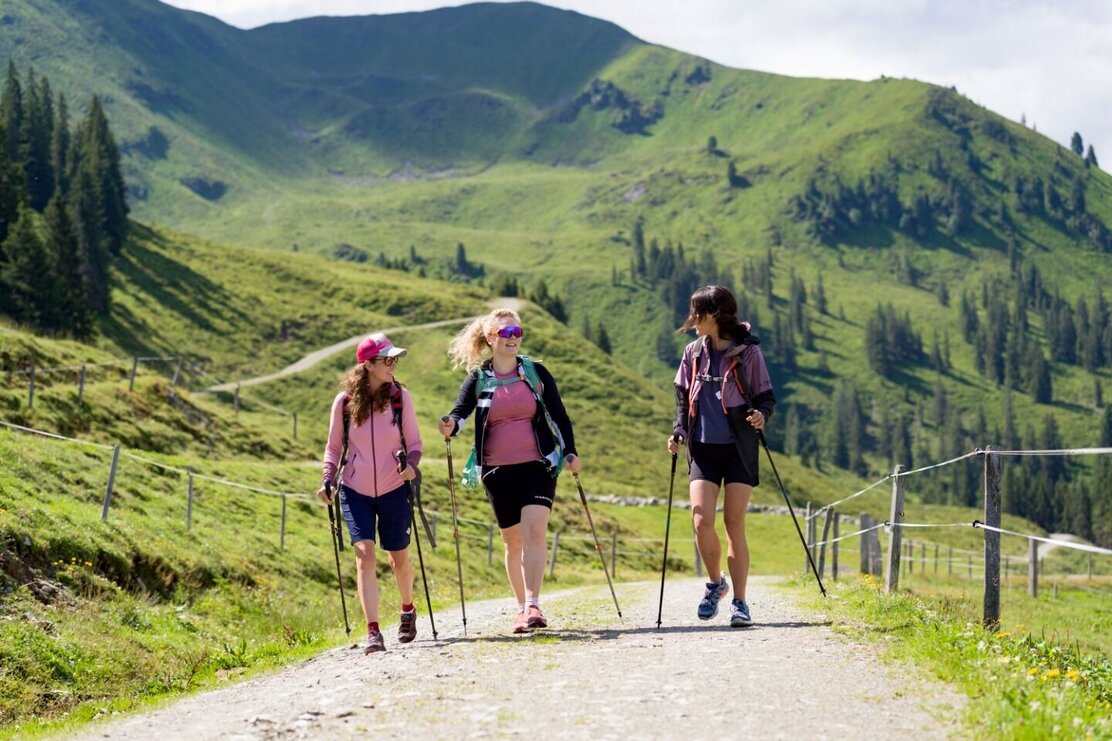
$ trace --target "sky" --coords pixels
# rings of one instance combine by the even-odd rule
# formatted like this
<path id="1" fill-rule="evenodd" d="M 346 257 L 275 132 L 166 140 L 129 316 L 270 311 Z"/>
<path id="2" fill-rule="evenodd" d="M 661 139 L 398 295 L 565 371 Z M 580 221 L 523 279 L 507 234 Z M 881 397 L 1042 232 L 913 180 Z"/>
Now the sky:
<path id="1" fill-rule="evenodd" d="M 1076 130 L 1094 148 L 1103 170 L 1112 170 L 1112 3 L 1107 0 L 682 0 L 557 0 L 546 4 L 579 12 L 616 23 L 643 40 L 701 56 L 725 65 L 797 76 L 870 80 L 881 76 L 908 77 L 956 88 L 963 94 L 1010 119 L 1025 123 L 1066 146 Z M 456 3 L 427 0 L 168 0 L 169 4 L 205 13 L 242 28 L 319 15 L 367 15 L 426 10 Z"/>

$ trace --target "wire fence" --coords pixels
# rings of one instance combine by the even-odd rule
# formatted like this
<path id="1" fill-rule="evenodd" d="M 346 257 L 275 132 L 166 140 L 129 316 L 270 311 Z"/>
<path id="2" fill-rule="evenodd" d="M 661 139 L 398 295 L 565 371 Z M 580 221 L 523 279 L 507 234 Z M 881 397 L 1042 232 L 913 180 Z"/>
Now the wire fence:
<path id="1" fill-rule="evenodd" d="M 129 392 L 133 392 L 142 367 L 155 370 L 170 381 L 172 387 L 182 386 L 190 388 L 187 378 L 194 379 L 192 391 L 212 397 L 223 403 L 231 404 L 237 417 L 241 410 L 269 413 L 290 419 L 292 437 L 298 438 L 298 420 L 297 413 L 243 393 L 238 383 L 225 381 L 215 376 L 185 355 L 173 356 L 138 356 L 110 361 L 40 368 L 31 357 L 24 366 L 3 369 L 8 389 L 26 388 L 26 404 L 28 409 L 34 409 L 36 400 L 60 387 L 73 395 L 79 408 L 87 403 L 86 387 L 92 383 L 127 382 Z M 199 381 L 206 378 L 218 384 L 230 387 L 228 391 L 213 391 L 200 387 Z"/>
<path id="2" fill-rule="evenodd" d="M 846 497 L 815 509 L 808 503 L 804 519 L 807 529 L 806 542 L 808 556 L 803 569 L 809 574 L 813 562 L 820 579 L 824 573 L 827 549 L 831 551 L 834 579 L 838 576 L 838 543 L 854 538 L 860 538 L 860 572 L 881 576 L 883 570 L 888 591 L 897 589 L 901 572 L 912 574 L 917 566 L 923 574 L 932 560 L 935 574 L 945 563 L 947 576 L 953 576 L 956 566 L 971 578 L 977 572 L 984 577 L 984 624 L 991 627 L 999 624 L 999 595 L 1002 565 L 1006 584 L 1014 562 L 1023 561 L 1028 575 L 1028 594 L 1037 596 L 1040 570 L 1047 548 L 1040 557 L 1038 544 L 1043 543 L 1051 549 L 1062 548 L 1084 552 L 1088 555 L 1087 578 L 1092 579 L 1094 556 L 1112 556 L 1112 550 L 1091 544 L 1004 529 L 1000 526 L 1001 512 L 1000 457 L 1110 455 L 1112 448 L 1098 447 L 1033 450 L 1000 450 L 979 448 L 948 460 L 910 470 L 897 466 L 891 473 Z M 984 520 L 956 523 L 905 522 L 904 480 L 912 475 L 955 464 L 976 457 L 984 458 Z M 892 482 L 890 517 L 882 522 L 875 522 L 864 512 L 859 519 L 859 529 L 846 535 L 839 535 L 839 523 L 843 518 L 835 508 L 863 495 L 888 481 Z M 903 534 L 922 530 L 978 528 L 984 532 L 982 552 L 946 547 L 946 556 L 940 559 L 941 545 L 921 540 L 904 542 Z M 1026 559 L 1001 553 L 1000 536 L 1027 539 L 1028 553 Z M 888 535 L 887 565 L 883 568 L 878 533 L 883 529 Z M 928 544 L 933 546 L 933 559 L 929 559 L 926 552 Z M 823 522 L 821 537 L 817 532 L 820 516 Z M 915 546 L 921 549 L 916 557 Z"/>

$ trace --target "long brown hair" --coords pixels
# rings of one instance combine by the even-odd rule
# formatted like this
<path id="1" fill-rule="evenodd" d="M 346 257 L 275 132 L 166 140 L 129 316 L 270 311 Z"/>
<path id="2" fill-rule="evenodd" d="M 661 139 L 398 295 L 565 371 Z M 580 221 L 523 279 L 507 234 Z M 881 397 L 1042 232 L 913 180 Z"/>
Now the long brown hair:
<path id="1" fill-rule="evenodd" d="M 737 319 L 738 305 L 732 292 L 723 285 L 707 285 L 696 290 L 691 296 L 689 315 L 677 332 L 685 332 L 694 328 L 696 316 L 710 316 L 716 320 L 719 336 L 737 342 L 741 342 L 749 337 L 750 330 Z"/>
<path id="2" fill-rule="evenodd" d="M 383 383 L 376 392 L 372 393 L 370 383 L 370 368 L 374 360 L 369 360 L 352 367 L 342 379 L 340 385 L 346 392 L 348 396 L 348 409 L 355 427 L 362 424 L 368 419 L 372 411 L 377 412 L 385 411 L 389 403 L 393 383 Z"/>

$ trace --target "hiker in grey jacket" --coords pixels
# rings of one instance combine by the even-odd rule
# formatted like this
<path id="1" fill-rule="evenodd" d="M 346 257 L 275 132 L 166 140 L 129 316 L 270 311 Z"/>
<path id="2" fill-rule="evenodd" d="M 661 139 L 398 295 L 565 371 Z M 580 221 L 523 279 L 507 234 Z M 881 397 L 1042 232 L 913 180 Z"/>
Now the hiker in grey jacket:
<path id="1" fill-rule="evenodd" d="M 688 442 L 689 484 L 697 546 L 710 578 L 697 610 L 698 619 L 709 620 L 717 614 L 719 601 L 727 595 L 730 587 L 720 569 L 721 545 L 714 524 L 719 487 L 724 487 L 724 517 L 728 546 L 727 565 L 734 583 L 734 598 L 731 604 L 731 626 L 744 627 L 753 624 L 745 594 L 750 559 L 745 533 L 745 517 L 752 490 L 759 482 L 758 459 L 758 434 L 774 410 L 775 398 L 758 339 L 750 333 L 748 324 L 737 319 L 737 303 L 732 293 L 723 286 L 703 286 L 691 296 L 689 316 L 680 331 L 695 329 L 698 338 L 685 348 L 675 379 L 676 411 L 672 435 L 667 442 L 669 453 L 676 454 L 681 440 Z"/>
<path id="2" fill-rule="evenodd" d="M 518 354 L 524 332 L 518 315 L 510 309 L 498 309 L 468 325 L 450 344 L 449 353 L 457 366 L 469 370 L 452 411 L 441 420 L 438 431 L 446 437 L 456 435 L 471 412 L 476 411 L 474 460 L 469 462 L 481 480 L 495 514 L 505 547 L 505 569 L 519 607 L 511 630 L 517 634 L 548 626 L 539 602 L 547 553 L 546 542 L 547 527 L 556 491 L 556 477 L 565 463 L 574 474 L 580 471 L 572 427 L 551 374 L 542 364 Z"/>

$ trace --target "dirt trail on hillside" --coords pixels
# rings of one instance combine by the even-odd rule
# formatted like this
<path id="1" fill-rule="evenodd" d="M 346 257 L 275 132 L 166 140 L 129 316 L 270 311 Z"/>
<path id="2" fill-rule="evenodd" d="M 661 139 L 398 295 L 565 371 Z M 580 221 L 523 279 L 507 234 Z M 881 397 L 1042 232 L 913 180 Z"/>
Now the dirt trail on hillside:
<path id="1" fill-rule="evenodd" d="M 699 622 L 693 614 L 703 586 L 690 578 L 668 583 L 662 630 L 655 630 L 658 584 L 618 584 L 625 619 L 620 623 L 605 585 L 553 594 L 543 601 L 551 628 L 532 636 L 509 636 L 509 599 L 468 604 L 468 637 L 463 638 L 458 608 L 436 614 L 439 641 L 432 642 L 427 619 L 421 616 L 418 641 L 405 647 L 396 643 L 393 627 L 386 631 L 388 652 L 366 657 L 359 648 L 342 647 L 270 675 L 194 696 L 153 712 L 84 729 L 78 739 L 231 739 L 386 738 L 628 738 L 725 737 L 846 739 L 945 738 L 956 731 L 955 716 L 963 701 L 952 688 L 928 680 L 914 667 L 881 663 L 876 646 L 857 644 L 835 634 L 820 615 L 802 610 L 768 578 L 753 578 L 748 595 L 757 625 L 748 629 L 728 628 L 727 601 L 714 621 Z"/>
<path id="2" fill-rule="evenodd" d="M 320 349 L 308 354 L 292 364 L 274 373 L 211 386 L 204 390 L 208 392 L 234 391 L 237 386 L 244 387 L 257 385 L 299 373 L 340 352 L 356 347 L 366 335 L 366 332 Z M 378 331 L 388 335 L 406 331 L 419 330 L 466 324 L 478 317 L 471 316 L 404 326 L 389 327 Z M 490 308 L 505 307 L 520 312 L 525 304 L 523 300 L 512 297 L 504 297 L 489 301 Z"/>

